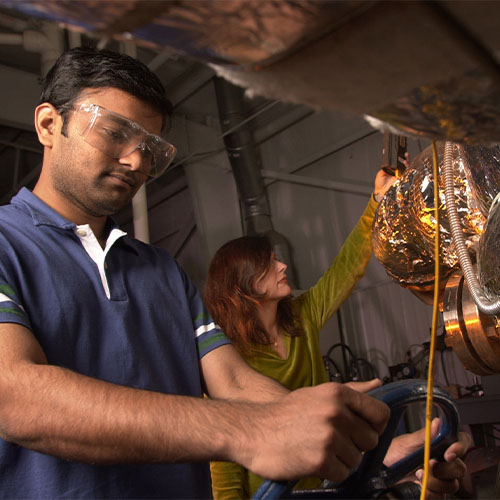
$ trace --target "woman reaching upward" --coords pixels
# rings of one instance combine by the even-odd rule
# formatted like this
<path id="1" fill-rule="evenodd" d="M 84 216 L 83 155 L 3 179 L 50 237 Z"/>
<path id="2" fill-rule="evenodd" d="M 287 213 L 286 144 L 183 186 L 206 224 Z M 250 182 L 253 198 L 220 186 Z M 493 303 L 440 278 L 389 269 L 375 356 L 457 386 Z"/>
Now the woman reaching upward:
<path id="1" fill-rule="evenodd" d="M 279 381 L 290 390 L 317 385 L 328 381 L 319 343 L 319 332 L 346 299 L 363 275 L 372 253 L 372 223 L 377 205 L 395 178 L 380 170 L 376 176 L 374 192 L 362 216 L 328 269 L 315 285 L 294 299 L 286 275 L 286 265 L 278 260 L 274 254 L 270 242 L 264 237 L 242 237 L 229 241 L 218 250 L 210 263 L 204 294 L 205 303 L 215 320 L 249 364 L 257 370 Z M 248 498 L 253 495 L 263 479 L 255 475 L 238 465 L 226 462 L 212 462 L 211 466 L 214 500 Z M 317 478 L 308 478 L 300 481 L 296 487 L 300 489 L 319 487 L 322 481 Z M 355 386 L 359 390 L 366 391 L 374 388 L 381 382 L 373 381 Z M 435 487 L 437 491 L 452 489 L 451 485 L 434 478 L 439 484 Z M 463 463 L 457 458 L 460 463 L 453 481 L 463 473 Z M 462 443 L 457 454 L 465 453 L 467 446 Z"/>

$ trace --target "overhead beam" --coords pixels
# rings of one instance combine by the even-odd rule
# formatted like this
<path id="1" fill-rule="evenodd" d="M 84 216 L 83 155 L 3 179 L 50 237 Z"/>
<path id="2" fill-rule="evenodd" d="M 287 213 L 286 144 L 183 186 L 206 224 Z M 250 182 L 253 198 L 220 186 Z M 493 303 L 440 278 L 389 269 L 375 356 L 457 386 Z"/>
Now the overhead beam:
<path id="1" fill-rule="evenodd" d="M 359 195 L 370 195 L 373 191 L 373 186 L 364 186 L 356 183 L 331 181 L 323 179 L 284 173 L 265 169 L 261 169 L 261 174 L 263 178 L 268 179 L 283 181 L 296 184 L 300 184 L 306 186 Z"/>

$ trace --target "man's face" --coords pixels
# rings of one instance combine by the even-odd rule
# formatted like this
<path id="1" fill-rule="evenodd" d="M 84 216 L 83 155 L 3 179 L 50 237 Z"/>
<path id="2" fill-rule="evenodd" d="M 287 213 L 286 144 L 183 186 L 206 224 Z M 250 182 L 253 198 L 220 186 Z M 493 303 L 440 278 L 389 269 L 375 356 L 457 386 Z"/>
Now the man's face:
<path id="1" fill-rule="evenodd" d="M 69 111 L 66 137 L 59 133 L 54 141 L 49 173 L 53 189 L 67 202 L 75 206 L 86 214 L 99 217 L 113 214 L 119 211 L 127 205 L 147 178 L 148 160 L 139 148 L 116 160 L 93 146 L 81 135 L 81 121 L 79 117 L 83 112 Z M 151 105 L 140 100 L 123 91 L 113 88 L 105 88 L 82 93 L 75 105 L 75 111 L 82 104 L 91 104 L 101 106 L 134 122 L 150 133 L 159 135 L 161 131 L 162 117 Z"/>

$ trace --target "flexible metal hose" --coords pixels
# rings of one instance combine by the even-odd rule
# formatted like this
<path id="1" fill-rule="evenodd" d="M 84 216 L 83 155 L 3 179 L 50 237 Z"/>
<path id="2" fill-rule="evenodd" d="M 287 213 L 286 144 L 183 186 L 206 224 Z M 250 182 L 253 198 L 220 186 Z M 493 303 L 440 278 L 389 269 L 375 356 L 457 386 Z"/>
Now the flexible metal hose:
<path id="1" fill-rule="evenodd" d="M 453 143 L 448 141 L 445 143 L 444 158 L 444 177 L 445 191 L 446 209 L 452 235 L 456 248 L 459 262 L 466 282 L 470 292 L 479 310 L 485 314 L 494 315 L 500 313 L 500 297 L 494 301 L 487 298 L 482 290 L 472 264 L 461 225 L 454 195 L 454 187 L 452 157 Z"/>

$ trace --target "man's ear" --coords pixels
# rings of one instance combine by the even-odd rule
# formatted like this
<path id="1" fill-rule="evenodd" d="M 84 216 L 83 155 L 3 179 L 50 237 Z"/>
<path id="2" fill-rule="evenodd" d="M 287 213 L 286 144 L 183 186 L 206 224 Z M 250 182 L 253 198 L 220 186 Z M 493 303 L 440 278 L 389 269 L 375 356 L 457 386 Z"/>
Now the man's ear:
<path id="1" fill-rule="evenodd" d="M 41 103 L 35 110 L 35 126 L 40 143 L 46 147 L 52 147 L 55 134 L 60 133 L 60 129 L 62 122 L 62 118 L 54 107 L 49 103 Z"/>

